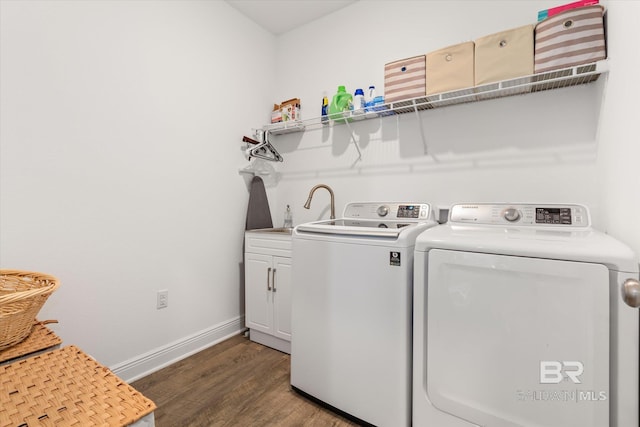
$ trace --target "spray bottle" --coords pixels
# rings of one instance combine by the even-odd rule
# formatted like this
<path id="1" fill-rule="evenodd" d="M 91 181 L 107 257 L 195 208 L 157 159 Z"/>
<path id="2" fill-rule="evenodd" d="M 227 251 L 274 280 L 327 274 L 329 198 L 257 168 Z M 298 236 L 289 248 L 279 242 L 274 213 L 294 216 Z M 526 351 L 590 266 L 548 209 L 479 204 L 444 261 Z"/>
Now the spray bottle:
<path id="1" fill-rule="evenodd" d="M 290 205 L 287 205 L 286 208 L 284 215 L 284 219 L 283 228 L 292 228 L 293 226 L 291 208 L 290 210 Z"/>

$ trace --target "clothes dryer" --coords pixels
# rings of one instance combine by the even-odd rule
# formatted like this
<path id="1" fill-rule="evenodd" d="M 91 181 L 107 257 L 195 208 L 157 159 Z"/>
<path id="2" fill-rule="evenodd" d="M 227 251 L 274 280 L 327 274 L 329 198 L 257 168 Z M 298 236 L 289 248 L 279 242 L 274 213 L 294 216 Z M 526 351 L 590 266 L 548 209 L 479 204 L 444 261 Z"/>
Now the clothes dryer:
<path id="1" fill-rule="evenodd" d="M 579 205 L 521 204 L 462 204 L 451 207 L 448 224 L 428 230 L 417 238 L 415 249 L 413 363 L 413 426 L 445 427 L 496 426 L 557 427 L 638 427 L 639 334 L 638 297 L 638 262 L 635 254 L 625 245 L 591 228 L 588 208 Z"/>

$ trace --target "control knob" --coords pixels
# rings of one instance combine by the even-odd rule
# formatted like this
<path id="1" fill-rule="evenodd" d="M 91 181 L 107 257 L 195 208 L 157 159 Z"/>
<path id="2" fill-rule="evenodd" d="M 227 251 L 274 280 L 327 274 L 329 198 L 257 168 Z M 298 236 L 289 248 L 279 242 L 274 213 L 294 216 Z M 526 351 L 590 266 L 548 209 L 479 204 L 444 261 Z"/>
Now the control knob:
<path id="1" fill-rule="evenodd" d="M 503 215 L 504 219 L 510 222 L 514 222 L 520 219 L 520 213 L 517 209 L 513 208 L 509 208 L 503 211 Z"/>
<path id="2" fill-rule="evenodd" d="M 385 205 L 380 205 L 377 210 L 377 214 L 382 217 L 385 217 L 389 212 L 389 207 Z"/>

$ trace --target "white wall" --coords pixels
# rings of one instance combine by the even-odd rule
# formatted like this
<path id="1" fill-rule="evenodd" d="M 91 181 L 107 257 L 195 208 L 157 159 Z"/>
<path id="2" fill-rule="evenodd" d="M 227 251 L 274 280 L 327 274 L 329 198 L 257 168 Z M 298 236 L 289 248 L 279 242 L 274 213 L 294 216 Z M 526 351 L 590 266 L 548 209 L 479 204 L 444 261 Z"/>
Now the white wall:
<path id="1" fill-rule="evenodd" d="M 358 123 L 352 126 L 360 144 L 363 159 L 359 161 L 345 126 L 274 137 L 275 144 L 285 158 L 284 163 L 277 166 L 277 190 L 272 190 L 272 207 L 276 222 L 281 222 L 285 204 L 292 204 L 295 224 L 327 217 L 328 195 L 317 193 L 310 211 L 301 208 L 310 188 L 321 181 L 335 189 L 338 213 L 346 202 L 357 200 L 404 200 L 427 201 L 440 207 L 457 202 L 486 201 L 510 201 L 584 203 L 591 209 L 594 225 L 608 231 L 640 252 L 640 236 L 637 219 L 638 199 L 630 196 L 638 192 L 638 174 L 631 169 L 639 151 L 637 120 L 632 119 L 629 92 L 637 93 L 640 83 L 631 75 L 637 62 L 637 34 L 638 6 L 635 2 L 610 1 L 609 26 L 615 28 L 611 36 L 612 75 L 589 85 L 427 111 L 421 114 L 428 150 L 425 156 L 417 120 L 413 114 Z M 349 91 L 372 84 L 382 93 L 385 63 L 420 54 L 503 30 L 536 22 L 538 10 L 557 5 L 557 1 L 403 1 L 385 2 L 362 0 L 334 14 L 278 37 L 278 92 L 281 98 L 300 96 L 306 118 L 319 116 L 323 91 L 331 97 L 338 85 L 346 85 Z M 622 172 L 617 166 L 622 163 L 628 168 Z M 624 207 L 627 212 L 618 212 L 617 207 Z"/>
<path id="2" fill-rule="evenodd" d="M 630 245 L 640 255 L 640 123 L 635 102 L 640 96 L 640 83 L 636 70 L 640 69 L 640 51 L 637 46 L 640 39 L 640 2 L 632 1 L 608 1 L 608 34 L 611 69 L 608 78 L 598 150 L 599 169 L 597 186 L 603 215 L 600 225 L 602 229 Z"/>
<path id="3" fill-rule="evenodd" d="M 108 366 L 119 366 L 237 321 L 242 314 L 242 234 L 247 203 L 246 177 L 237 172 L 247 165 L 239 146 L 242 135 L 268 121 L 270 104 L 299 95 L 306 117 L 318 116 L 324 90 L 330 97 L 341 83 L 352 89 L 373 84 L 382 90 L 384 63 L 535 21 L 537 10 L 556 5 L 558 1 L 361 1 L 331 16 L 275 38 L 221 1 L 0 1 L 0 265 L 4 268 L 32 269 L 58 275 L 63 286 L 50 298 L 40 317 L 61 320 L 54 328 L 67 344 L 76 344 Z M 364 156 L 360 162 L 344 126 L 277 137 L 274 142 L 285 158 L 284 164 L 267 164 L 275 172 L 266 178 L 274 222 L 281 223 L 285 204 L 291 204 L 296 224 L 328 216 L 328 196 L 317 192 L 309 212 L 301 208 L 312 185 L 323 181 L 335 188 L 338 212 L 351 200 L 425 200 L 441 206 L 458 201 L 516 200 L 585 203 L 592 209 L 595 224 L 640 251 L 637 160 L 640 156 L 637 121 L 631 103 L 640 90 L 634 71 L 639 61 L 636 47 L 639 4 L 630 1 L 609 1 L 610 74 L 596 83 L 580 87 L 447 108 L 421 114 L 430 154 L 425 155 L 416 120 L 411 114 L 353 125 Z M 155 310 L 156 290 L 169 289 L 169 309 Z"/>
<path id="4" fill-rule="evenodd" d="M 53 328 L 67 344 L 75 344 L 110 367 L 195 335 L 230 324 L 239 330 L 244 310 L 241 268 L 244 223 L 248 194 L 244 178 L 237 171 L 247 163 L 240 148 L 242 135 L 250 133 L 251 124 L 266 121 L 275 69 L 275 37 L 260 28 L 222 1 L 1 1 L 0 138 L 0 266 L 56 274 L 62 287 L 49 299 L 39 318 L 60 320 Z M 169 290 L 169 308 L 156 311 L 156 290 Z"/>

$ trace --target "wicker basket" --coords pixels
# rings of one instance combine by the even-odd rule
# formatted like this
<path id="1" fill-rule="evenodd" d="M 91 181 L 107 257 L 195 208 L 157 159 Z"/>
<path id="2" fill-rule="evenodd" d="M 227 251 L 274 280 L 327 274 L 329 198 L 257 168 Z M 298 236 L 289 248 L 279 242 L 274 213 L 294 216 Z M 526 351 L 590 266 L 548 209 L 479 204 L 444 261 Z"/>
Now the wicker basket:
<path id="1" fill-rule="evenodd" d="M 59 281 L 55 277 L 40 273 L 15 270 L 0 270 L 0 351 L 19 343 L 29 335 L 38 313 L 51 293 L 59 287 Z"/>

